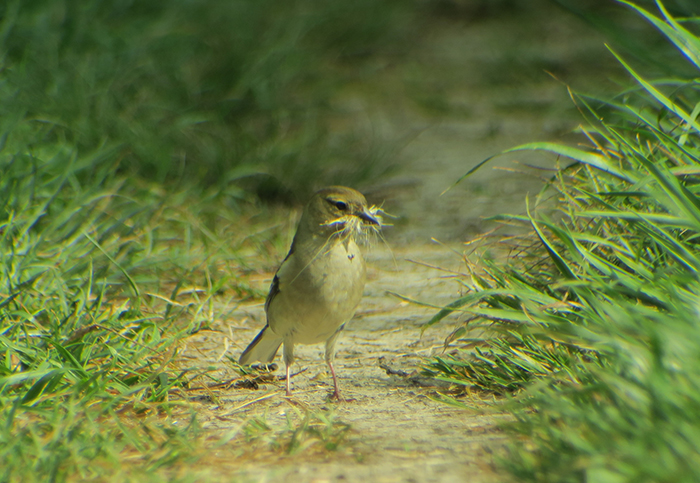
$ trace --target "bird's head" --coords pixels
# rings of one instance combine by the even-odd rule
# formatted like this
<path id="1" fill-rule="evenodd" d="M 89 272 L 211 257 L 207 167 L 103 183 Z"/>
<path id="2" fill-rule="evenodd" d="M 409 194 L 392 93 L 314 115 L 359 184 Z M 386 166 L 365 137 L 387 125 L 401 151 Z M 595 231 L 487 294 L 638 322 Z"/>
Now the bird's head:
<path id="1" fill-rule="evenodd" d="M 381 226 L 381 218 L 378 214 L 380 210 L 374 206 L 369 207 L 365 198 L 361 193 L 351 188 L 340 186 L 332 186 L 320 190 L 314 194 L 306 207 L 302 216 L 302 222 L 306 222 L 326 233 L 337 233 L 354 237 L 366 235 L 372 232 L 378 232 Z"/>

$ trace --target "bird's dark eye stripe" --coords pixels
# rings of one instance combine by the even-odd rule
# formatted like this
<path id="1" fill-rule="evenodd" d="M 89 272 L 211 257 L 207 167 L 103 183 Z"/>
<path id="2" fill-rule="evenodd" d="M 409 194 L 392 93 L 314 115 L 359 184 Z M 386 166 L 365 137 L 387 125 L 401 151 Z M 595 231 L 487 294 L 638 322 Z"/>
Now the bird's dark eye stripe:
<path id="1" fill-rule="evenodd" d="M 343 211 L 347 210 L 348 206 L 347 203 L 346 203 L 342 201 L 337 201 L 330 199 L 327 200 L 332 204 L 338 209 L 342 211 Z"/>

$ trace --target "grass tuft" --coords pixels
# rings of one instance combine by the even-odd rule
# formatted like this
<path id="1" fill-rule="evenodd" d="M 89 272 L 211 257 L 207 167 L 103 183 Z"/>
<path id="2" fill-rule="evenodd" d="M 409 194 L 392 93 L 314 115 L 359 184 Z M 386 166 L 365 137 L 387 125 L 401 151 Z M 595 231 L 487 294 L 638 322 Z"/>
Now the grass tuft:
<path id="1" fill-rule="evenodd" d="M 700 362 L 698 321 L 700 317 L 700 183 L 700 127 L 696 121 L 700 97 L 695 80 L 647 81 L 618 55 L 619 59 L 638 85 L 610 102 L 571 94 L 589 124 L 581 129 L 589 144 L 578 148 L 538 142 L 512 149 L 544 151 L 574 162 L 560 171 L 528 207 L 526 215 L 501 215 L 501 220 L 530 228 L 517 242 L 511 238 L 500 242 L 509 251 L 505 263 L 483 251 L 470 264 L 469 293 L 441 310 L 428 324 L 434 324 L 455 312 L 464 314 L 477 337 L 468 340 L 469 329 L 460 333 L 463 348 L 427 363 L 426 371 L 458 385 L 517 396 L 504 407 L 515 416 L 510 428 L 516 436 L 502 464 L 522 481 L 697 481 L 700 477 Z M 700 69 L 700 39 L 694 32 L 692 19 L 680 24 L 658 3 L 661 18 L 630 3 L 624 2 L 662 31 L 682 52 L 695 69 Z M 489 245 L 488 250 L 502 250 L 503 246 Z"/>

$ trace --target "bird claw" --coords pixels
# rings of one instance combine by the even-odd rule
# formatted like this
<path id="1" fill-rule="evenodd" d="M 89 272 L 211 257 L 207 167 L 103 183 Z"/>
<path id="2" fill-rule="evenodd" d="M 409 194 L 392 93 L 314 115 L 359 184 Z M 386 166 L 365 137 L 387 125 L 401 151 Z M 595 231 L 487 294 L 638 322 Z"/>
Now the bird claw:
<path id="1" fill-rule="evenodd" d="M 339 391 L 335 391 L 329 396 L 329 400 L 334 402 L 341 403 L 353 402 L 357 400 L 350 398 L 345 398 L 345 397 L 341 395 Z"/>

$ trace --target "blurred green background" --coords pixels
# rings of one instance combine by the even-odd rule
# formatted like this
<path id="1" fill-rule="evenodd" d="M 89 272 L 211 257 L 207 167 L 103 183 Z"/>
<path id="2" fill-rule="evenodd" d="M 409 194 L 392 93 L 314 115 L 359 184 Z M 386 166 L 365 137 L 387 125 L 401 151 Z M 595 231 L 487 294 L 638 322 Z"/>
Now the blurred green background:
<path id="1" fill-rule="evenodd" d="M 146 2 L 123 0 L 36 0 L 3 2 L 0 6 L 2 67 L 0 74 L 0 128 L 4 156 L 30 151 L 35 157 L 60 145 L 82 160 L 89 173 L 97 162 L 122 175 L 136 176 L 170 187 L 187 185 L 227 190 L 234 186 L 267 199 L 303 200 L 310 191 L 331 182 L 363 187 L 397 170 L 396 141 L 363 126 L 335 101 L 349 87 L 388 89 L 387 81 L 407 85 L 405 101 L 439 116 L 452 108 L 430 81 L 434 74 L 433 66 L 412 61 L 435 32 L 450 26 L 467 32 L 482 23 L 505 18 L 522 25 L 522 43 L 502 47 L 513 55 L 490 58 L 485 51 L 478 82 L 494 90 L 494 103 L 499 99 L 498 90 L 544 78 L 544 70 L 576 86 L 578 76 L 606 79 L 614 62 L 588 50 L 563 61 L 522 54 L 523 46 L 545 35 L 539 23 L 555 12 L 565 11 L 580 19 L 580 23 L 637 58 L 667 69 L 669 64 L 659 62 L 669 46 L 651 34 L 641 20 L 612 1 L 452 0 L 359 0 L 355 2 L 246 0 L 157 0 Z M 678 14 L 689 14 L 695 2 L 680 0 L 667 3 Z M 388 70 L 400 72 L 388 80 L 382 75 Z M 479 49 L 479 45 L 461 45 L 458 49 Z"/>

